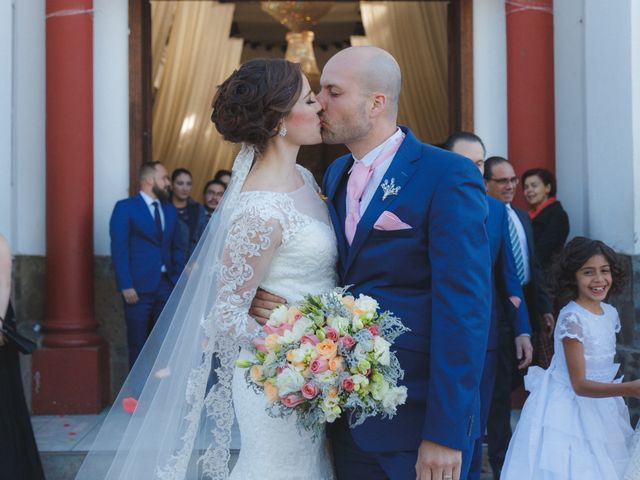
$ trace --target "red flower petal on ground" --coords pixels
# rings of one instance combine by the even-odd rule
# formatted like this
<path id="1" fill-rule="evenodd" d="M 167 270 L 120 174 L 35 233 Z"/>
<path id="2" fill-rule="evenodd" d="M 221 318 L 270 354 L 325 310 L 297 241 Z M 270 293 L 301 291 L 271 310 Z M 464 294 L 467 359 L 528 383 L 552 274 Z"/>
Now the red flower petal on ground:
<path id="1" fill-rule="evenodd" d="M 127 397 L 122 400 L 122 405 L 125 412 L 132 414 L 135 410 L 137 406 L 138 400 L 132 397 Z"/>

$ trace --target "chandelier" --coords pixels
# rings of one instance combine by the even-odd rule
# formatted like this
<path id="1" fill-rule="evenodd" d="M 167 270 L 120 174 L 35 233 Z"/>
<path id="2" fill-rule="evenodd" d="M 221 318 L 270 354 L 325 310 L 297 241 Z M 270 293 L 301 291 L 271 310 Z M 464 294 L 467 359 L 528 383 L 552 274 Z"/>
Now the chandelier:
<path id="1" fill-rule="evenodd" d="M 309 79 L 312 86 L 318 84 L 320 73 L 316 60 L 313 48 L 314 33 L 310 29 L 317 24 L 319 20 L 331 10 L 334 2 L 324 1 L 264 1 L 261 9 L 269 14 L 290 30 L 286 35 L 287 47 L 285 58 L 290 61 L 301 65 L 302 70 Z"/>

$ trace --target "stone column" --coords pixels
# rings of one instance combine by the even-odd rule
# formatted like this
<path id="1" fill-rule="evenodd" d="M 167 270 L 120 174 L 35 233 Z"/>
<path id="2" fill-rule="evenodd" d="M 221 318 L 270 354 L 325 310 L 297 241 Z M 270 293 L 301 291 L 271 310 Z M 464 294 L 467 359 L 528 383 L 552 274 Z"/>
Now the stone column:
<path id="1" fill-rule="evenodd" d="M 530 168 L 541 166 L 555 172 L 554 78 L 553 21 L 553 0 L 507 0 L 505 4 L 506 12 L 507 60 L 508 158 L 513 162 L 517 175 Z M 525 205 L 521 195 L 517 195 L 515 203 L 521 206 Z"/>
<path id="2" fill-rule="evenodd" d="M 34 413 L 45 414 L 98 413 L 108 400 L 108 353 L 105 343 L 96 332 L 98 324 L 94 317 L 93 285 L 93 0 L 46 0 L 46 239 L 47 309 L 43 329 L 44 333 L 43 348 L 35 353 L 32 367 L 33 377 L 32 388 Z"/>

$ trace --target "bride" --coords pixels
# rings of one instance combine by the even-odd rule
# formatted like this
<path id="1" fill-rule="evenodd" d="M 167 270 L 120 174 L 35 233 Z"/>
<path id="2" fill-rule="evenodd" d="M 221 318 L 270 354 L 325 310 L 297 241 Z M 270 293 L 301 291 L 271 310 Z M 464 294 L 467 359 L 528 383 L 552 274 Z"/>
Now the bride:
<path id="1" fill-rule="evenodd" d="M 321 143 L 319 112 L 321 108 L 298 65 L 279 59 L 257 59 L 245 63 L 220 86 L 213 102 L 212 121 L 226 140 L 244 144 L 234 163 L 232 181 L 167 304 L 159 320 L 99 432 L 76 478 L 141 479 L 295 479 L 330 480 L 334 477 L 324 438 L 317 440 L 296 428 L 295 418 L 274 419 L 265 414 L 266 399 L 248 387 L 242 370 L 235 368 L 235 360 L 251 356 L 251 341 L 260 325 L 247 313 L 258 286 L 295 303 L 307 293 L 324 292 L 336 286 L 337 245 L 326 207 L 310 172 L 295 164 L 300 145 Z M 229 474 L 231 436 L 234 417 L 238 423 L 242 447 L 233 471 Z M 131 414 L 122 407 L 136 405 Z"/>

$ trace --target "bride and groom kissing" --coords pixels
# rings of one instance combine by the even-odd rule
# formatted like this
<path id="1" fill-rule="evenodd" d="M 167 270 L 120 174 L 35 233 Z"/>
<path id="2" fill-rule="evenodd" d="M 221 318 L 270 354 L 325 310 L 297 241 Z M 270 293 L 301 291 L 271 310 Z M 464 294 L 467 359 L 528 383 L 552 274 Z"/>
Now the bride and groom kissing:
<path id="1" fill-rule="evenodd" d="M 253 59 L 240 67 L 217 89 L 211 119 L 226 140 L 244 144 L 234 164 L 233 180 L 179 283 L 123 389 L 127 389 L 132 377 L 144 383 L 136 412 L 119 427 L 125 432 L 112 459 L 99 458 L 101 438 L 113 441 L 114 424 L 122 415 L 115 404 L 77 478 L 93 478 L 101 467 L 103 478 L 157 478 L 227 478 L 233 415 L 238 422 L 242 447 L 230 479 L 409 479 L 452 480 L 466 477 L 475 439 L 479 437 L 479 391 L 490 312 L 489 248 L 485 230 L 486 196 L 478 169 L 467 159 L 420 142 L 408 128 L 396 126 L 402 73 L 390 53 L 375 47 L 350 47 L 333 56 L 322 71 L 320 92 L 315 96 L 299 67 L 284 60 Z M 394 312 L 411 331 L 400 336 L 393 344 L 409 395 L 393 419 L 371 418 L 352 429 L 344 417 L 327 426 L 326 442 L 297 429 L 294 420 L 272 418 L 265 413 L 266 399 L 247 386 L 243 371 L 235 367 L 235 360 L 252 356 L 251 340 L 278 302 L 296 303 L 306 294 L 330 290 L 348 284 L 353 295 L 365 294 L 376 298 L 382 309 Z M 308 171 L 295 164 L 300 146 L 322 142 L 346 145 L 351 152 L 330 164 L 320 190 Z"/>

